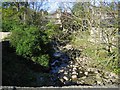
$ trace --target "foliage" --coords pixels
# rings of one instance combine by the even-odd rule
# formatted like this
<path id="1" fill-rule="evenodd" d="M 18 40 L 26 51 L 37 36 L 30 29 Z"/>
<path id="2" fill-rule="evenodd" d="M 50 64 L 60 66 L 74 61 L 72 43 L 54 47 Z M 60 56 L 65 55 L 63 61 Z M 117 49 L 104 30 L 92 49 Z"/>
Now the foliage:
<path id="1" fill-rule="evenodd" d="M 47 66 L 48 68 L 49 57 L 48 52 L 50 47 L 49 44 L 51 40 L 55 34 L 55 29 L 57 32 L 57 26 L 54 25 L 48 22 L 48 20 L 44 16 L 48 14 L 47 11 L 41 10 L 39 12 L 34 9 L 30 8 L 30 6 L 31 4 L 27 2 L 4 2 L 2 5 L 2 9 L 3 13 L 2 20 L 3 18 L 2 27 L 3 31 L 11 31 L 12 33 L 10 37 L 10 41 L 12 46 L 15 47 L 16 51 L 16 52 L 18 55 L 22 55 L 24 57 L 32 60 L 44 66 Z M 43 16 L 43 12 L 45 12 L 44 14 Z"/>
<path id="2" fill-rule="evenodd" d="M 16 48 L 16 51 L 18 55 L 21 55 L 26 58 L 31 59 L 31 58 L 36 62 L 40 63 L 41 65 L 45 66 L 49 65 L 48 64 L 49 59 L 47 54 L 46 56 L 47 48 L 46 50 L 47 44 L 49 41 L 47 34 L 44 33 L 40 31 L 40 30 L 33 26 L 25 26 L 27 25 L 23 26 L 20 25 L 15 27 L 14 28 L 12 31 L 12 33 L 10 37 L 10 41 L 12 45 L 12 46 Z"/>
<path id="3" fill-rule="evenodd" d="M 41 10 L 42 11 L 38 11 L 37 7 L 35 11 L 35 3 L 33 3 L 33 6 L 34 10 L 28 2 L 25 3 L 23 2 L 19 2 L 7 3 L 7 2 L 3 4 L 3 26 L 2 24 L 3 31 L 11 31 L 12 33 L 10 37 L 10 42 L 13 47 L 15 47 L 16 51 L 17 54 L 24 57 L 25 58 L 31 60 L 44 66 L 48 67 L 49 63 L 49 61 L 51 58 L 49 55 L 51 49 L 49 48 L 52 48 L 51 42 L 55 42 L 53 44 L 64 46 L 64 42 L 66 43 L 65 44 L 71 41 L 73 45 L 79 49 L 82 49 L 81 55 L 86 56 L 92 59 L 91 66 L 94 67 L 105 69 L 116 72 L 120 72 L 120 68 L 118 66 L 118 55 L 116 42 L 114 38 L 118 37 L 117 36 L 117 29 L 118 25 L 109 26 L 109 24 L 113 24 L 111 20 L 110 19 L 111 23 L 108 22 L 110 21 L 104 22 L 106 19 L 101 20 L 100 24 L 99 22 L 98 22 L 100 18 L 99 15 L 96 15 L 92 13 L 92 9 L 93 9 L 97 10 L 93 13 L 97 13 L 99 7 L 90 5 L 90 3 L 83 3 L 79 2 L 74 5 L 71 11 L 71 13 L 65 12 L 61 12 L 63 13 L 60 19 L 61 19 L 62 23 L 61 29 L 59 25 L 55 25 L 50 22 L 46 19 L 47 11 Z M 101 43 L 91 42 L 89 40 L 91 34 L 91 30 L 94 28 L 100 28 L 98 33 L 96 34 L 95 41 L 97 41 L 97 36 L 98 38 L 100 34 L 104 42 Z M 25 84 L 29 82 L 34 79 L 32 72 L 28 70 L 29 74 L 28 72 L 26 76 L 30 79 L 28 80 L 27 80 L 23 77 L 18 75 L 18 77 L 22 78 L 22 80 L 26 80 Z M 99 9 L 103 11 L 107 11 L 106 13 L 114 12 L 114 10 L 110 8 L 114 6 L 107 6 L 109 7 L 104 6 Z M 12 77 L 12 73 L 10 73 L 10 77 L 11 75 L 14 82 L 14 80 L 16 76 L 15 72 L 13 76 Z M 117 18 L 113 15 L 112 19 L 114 19 L 116 23 L 117 22 Z M 20 65 L 16 63 L 15 68 L 19 69 Z M 5 69 L 5 65 L 8 63 L 4 63 L 4 67 Z M 9 68 L 13 66 L 12 65 L 7 67 Z M 7 75 L 6 72 L 4 72 L 4 75 Z M 45 14 L 44 15 L 41 13 L 45 12 Z M 57 44 L 55 43 L 59 42 L 59 45 Z M 9 60 L 12 61 L 12 58 Z M 94 22 L 95 20 L 95 24 L 94 26 Z M 20 81 L 23 83 L 25 82 Z M 94 30 L 97 31 L 97 29 Z M 24 64 L 23 67 L 25 67 Z M 45 83 L 44 80 L 43 83 Z M 103 5 L 102 3 L 101 6 Z M 15 55 L 10 55 L 13 56 Z M 37 2 L 36 5 L 37 6 Z"/>
<path id="4" fill-rule="evenodd" d="M 45 55 L 41 55 L 33 57 L 32 58 L 33 61 L 38 63 L 42 65 L 43 66 L 44 66 L 48 67 L 49 63 L 49 55 L 47 54 L 43 54 Z"/>
<path id="5" fill-rule="evenodd" d="M 81 32 L 80 34 L 78 33 L 76 33 L 80 36 L 76 36 L 72 37 L 75 39 L 72 40 L 72 44 L 77 48 L 82 49 L 82 53 L 81 54 L 82 56 L 86 56 L 91 58 L 91 63 L 88 64 L 92 67 L 94 67 L 104 69 L 117 73 L 119 72 L 118 63 L 118 52 L 117 48 L 113 47 L 111 52 L 107 52 L 109 51 L 107 50 L 105 45 L 101 44 L 97 44 L 90 42 L 89 41 L 89 34 L 84 32 L 85 33 Z"/>
<path id="6" fill-rule="evenodd" d="M 59 34 L 60 34 L 59 26 L 54 24 L 50 22 L 49 21 L 46 25 L 44 32 L 47 34 L 50 39 L 54 39 L 52 38 L 54 37 Z"/>
<path id="7" fill-rule="evenodd" d="M 85 11 L 86 13 L 86 8 L 84 8 L 88 5 L 85 5 L 86 3 L 79 2 L 75 4 L 72 10 L 75 16 L 76 15 L 78 17 L 84 18 L 86 14 Z"/>
<path id="8" fill-rule="evenodd" d="M 12 15 L 16 13 L 12 10 L 11 6 L 10 8 L 3 8 L 2 11 L 2 31 L 11 31 L 11 30 L 13 26 L 16 22 L 13 20 L 11 19 L 13 19 L 12 16 Z"/>
<path id="9" fill-rule="evenodd" d="M 90 3 L 85 3 L 77 2 L 73 7 L 72 12 L 73 16 L 74 16 L 80 20 L 78 23 L 80 23 L 81 27 L 84 27 L 85 25 L 82 20 L 87 20 L 88 20 L 89 28 L 88 30 L 82 30 L 82 32 L 80 28 L 78 33 L 77 31 L 73 36 L 72 42 L 74 46 L 83 50 L 82 54 L 89 57 L 93 60 L 91 64 L 91 66 L 96 66 L 99 68 L 106 69 L 117 73 L 119 72 L 118 63 L 118 49 L 117 45 L 118 45 L 117 39 L 118 35 L 118 25 L 117 11 L 117 4 L 113 3 L 109 3 L 109 4 L 103 2 L 102 4 L 101 2 L 99 6 L 91 5 L 91 9 L 89 6 L 90 6 Z M 90 42 L 91 36 L 94 41 Z M 96 28 L 94 32 L 94 29 L 92 33 L 91 30 L 95 28 Z M 103 18 L 101 18 L 100 15 L 103 16 L 105 17 Z M 92 36 L 94 34 L 94 39 Z M 92 22 L 95 21 L 96 23 Z M 101 39 L 101 41 L 98 40 Z M 98 42 L 93 42 L 96 41 Z M 94 12 L 94 16 L 93 14 Z M 95 31 L 96 33 L 94 33 Z M 82 21 L 82 24 L 81 22 Z M 97 31 L 98 30 L 100 31 Z"/>

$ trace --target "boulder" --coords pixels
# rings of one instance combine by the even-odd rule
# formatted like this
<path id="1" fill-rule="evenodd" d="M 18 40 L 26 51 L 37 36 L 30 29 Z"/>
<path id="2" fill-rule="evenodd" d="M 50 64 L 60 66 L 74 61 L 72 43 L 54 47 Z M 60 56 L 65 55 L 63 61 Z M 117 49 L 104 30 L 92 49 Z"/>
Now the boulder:
<path id="1" fill-rule="evenodd" d="M 67 44 L 64 48 L 68 49 L 68 50 L 73 48 L 73 46 L 69 44 Z"/>
<path id="2" fill-rule="evenodd" d="M 88 73 L 88 72 L 84 72 L 84 73 L 87 77 Z"/>
<path id="3" fill-rule="evenodd" d="M 63 79 L 67 81 L 69 80 L 67 76 L 63 76 Z"/>
<path id="4" fill-rule="evenodd" d="M 69 73 L 65 71 L 64 70 L 64 75 L 67 75 Z"/>
<path id="5" fill-rule="evenodd" d="M 72 81 L 77 81 L 77 75 L 72 75 Z"/>
<path id="6" fill-rule="evenodd" d="M 77 75 L 79 74 L 75 71 L 71 73 L 73 74 L 71 75 Z"/>
<path id="7" fill-rule="evenodd" d="M 73 71 L 77 70 L 77 68 L 73 66 Z"/>
<path id="8" fill-rule="evenodd" d="M 65 71 L 62 69 L 57 72 L 59 73 L 63 73 Z"/>

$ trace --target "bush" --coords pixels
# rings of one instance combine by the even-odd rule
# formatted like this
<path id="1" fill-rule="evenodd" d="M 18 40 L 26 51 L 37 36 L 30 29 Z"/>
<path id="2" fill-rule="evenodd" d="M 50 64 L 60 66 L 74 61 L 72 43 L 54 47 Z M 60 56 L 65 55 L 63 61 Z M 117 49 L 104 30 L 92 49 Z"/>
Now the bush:
<path id="1" fill-rule="evenodd" d="M 41 64 L 43 66 L 48 66 L 49 65 L 48 61 L 49 63 L 49 55 L 47 54 L 43 55 L 38 56 L 40 57 L 33 57 L 32 60 L 36 62 Z"/>
<path id="2" fill-rule="evenodd" d="M 32 26 L 20 25 L 19 26 L 15 26 L 12 31 L 12 33 L 10 37 L 10 41 L 12 46 L 16 48 L 16 52 L 18 55 L 22 55 L 24 57 L 28 59 L 30 59 L 44 66 L 47 66 L 49 61 L 49 56 L 47 54 L 47 45 L 49 42 L 49 40 L 48 35 L 43 32 L 36 27 Z"/>
<path id="3" fill-rule="evenodd" d="M 4 21 L 6 20 L 3 20 L 2 25 L 2 31 L 4 32 L 8 32 L 12 30 L 14 26 L 15 27 L 17 24 L 16 23 L 18 22 L 8 20 Z"/>

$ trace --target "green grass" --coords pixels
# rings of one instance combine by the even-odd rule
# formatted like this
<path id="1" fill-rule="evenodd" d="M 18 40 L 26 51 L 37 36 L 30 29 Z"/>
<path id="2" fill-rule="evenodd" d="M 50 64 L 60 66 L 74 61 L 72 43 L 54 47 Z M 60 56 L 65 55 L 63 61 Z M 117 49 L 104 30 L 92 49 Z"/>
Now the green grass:
<path id="1" fill-rule="evenodd" d="M 77 49 L 82 49 L 82 54 L 80 55 L 86 56 L 91 58 L 91 62 L 89 66 L 103 69 L 113 72 L 117 73 L 120 72 L 120 68 L 118 66 L 118 58 L 117 53 L 118 55 L 118 49 L 116 48 L 112 48 L 112 50 L 110 54 L 105 48 L 105 45 L 101 44 L 96 44 L 88 41 L 89 35 L 86 31 L 86 33 L 84 32 L 80 33 L 82 32 L 78 33 L 77 34 L 77 35 L 73 37 L 72 43 L 74 47 L 79 48 Z"/>

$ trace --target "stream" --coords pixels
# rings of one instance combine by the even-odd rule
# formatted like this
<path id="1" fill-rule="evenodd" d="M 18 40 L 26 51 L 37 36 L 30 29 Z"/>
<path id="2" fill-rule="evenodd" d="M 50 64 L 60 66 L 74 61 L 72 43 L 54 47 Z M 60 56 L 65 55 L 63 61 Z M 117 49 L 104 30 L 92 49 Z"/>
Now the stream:
<path id="1" fill-rule="evenodd" d="M 80 57 L 80 55 L 81 51 L 76 49 L 70 48 L 66 51 L 68 52 L 63 52 L 63 51 L 59 49 L 54 47 L 55 52 L 52 54 L 53 59 L 50 65 L 51 68 L 50 73 L 53 77 L 51 77 L 51 81 L 54 82 L 54 85 L 60 85 L 58 84 L 62 83 L 62 85 L 84 85 L 82 86 L 87 85 L 87 86 L 90 85 L 101 85 L 99 86 L 106 85 L 117 85 L 118 83 L 118 76 L 111 72 L 107 72 L 103 70 L 91 67 L 86 66 L 87 64 L 85 63 L 88 63 L 89 59 L 88 57 Z M 79 63 L 74 61 L 78 58 Z"/>

